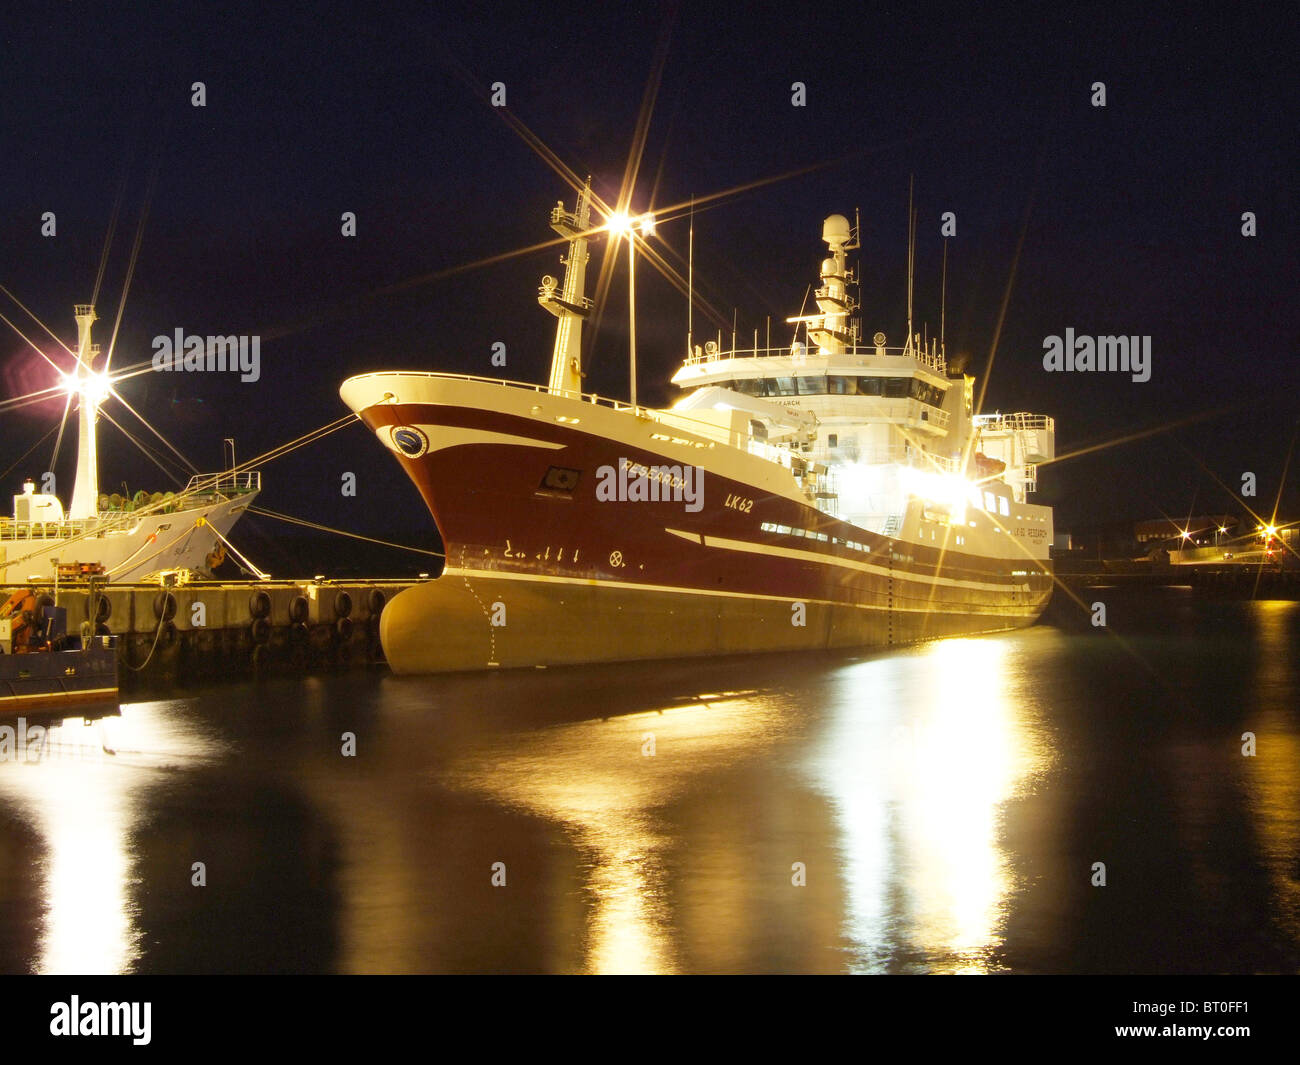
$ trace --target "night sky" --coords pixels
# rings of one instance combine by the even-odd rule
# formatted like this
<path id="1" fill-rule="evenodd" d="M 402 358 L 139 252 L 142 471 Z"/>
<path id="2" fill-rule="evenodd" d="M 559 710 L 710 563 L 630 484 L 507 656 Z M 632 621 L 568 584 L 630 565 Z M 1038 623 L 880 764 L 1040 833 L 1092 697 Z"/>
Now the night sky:
<path id="1" fill-rule="evenodd" d="M 158 333 L 261 334 L 261 380 L 206 374 L 147 374 L 123 383 L 122 394 L 202 470 L 217 470 L 226 435 L 246 459 L 346 414 L 337 386 L 352 373 L 384 369 L 446 370 L 545 381 L 555 321 L 535 303 L 539 277 L 562 272 L 555 247 L 454 274 L 450 269 L 549 239 L 548 209 L 573 193 L 487 102 L 491 83 L 505 84 L 508 109 L 607 200 L 615 200 L 656 54 L 665 57 L 633 207 L 642 211 L 805 170 L 713 203 L 695 214 L 698 294 L 744 338 L 797 312 L 825 248 L 819 238 L 824 215 L 861 210 L 863 327 L 901 344 L 905 331 L 908 180 L 914 176 L 917 213 L 916 322 L 938 331 L 942 211 L 957 214 L 957 235 L 949 241 L 947 348 L 978 373 L 987 361 L 1018 243 L 1024 239 L 984 407 L 1055 415 L 1060 455 L 1179 421 L 1183 427 L 1043 469 L 1038 500 L 1057 507 L 1057 527 L 1239 508 L 1203 467 L 1236 489 L 1245 470 L 1258 475 L 1257 510 L 1270 510 L 1297 421 L 1294 12 L 1280 5 L 1092 14 L 989 14 L 982 4 L 924 19 L 912 5 L 694 9 L 636 5 L 413 6 L 388 10 L 222 5 L 210 9 L 45 6 L 5 15 L 0 85 L 0 281 L 71 345 L 73 303 L 90 300 L 107 231 L 122 190 L 116 232 L 98 300 L 96 338 L 107 347 L 142 210 L 149 209 L 113 366 L 147 360 Z M 435 547 L 431 520 L 390 454 L 360 426 L 266 466 L 262 506 L 356 531 Z M 641 402 L 670 403 L 686 330 L 686 300 L 642 261 L 637 278 Z M 1046 374 L 1042 341 L 1070 327 L 1080 334 L 1151 335 L 1152 379 L 1136 384 L 1125 374 Z M 626 266 L 620 260 L 597 336 L 588 333 L 587 390 L 627 398 Z M 101 431 L 101 490 L 175 487 L 106 423 Z M 9 466 L 57 423 L 61 399 L 6 412 L 0 427 L 0 470 Z M 1 322 L 0 385 L 8 398 L 52 383 L 50 370 Z M 272 560 L 283 525 L 255 517 L 236 526 L 236 542 Z M 50 466 L 52 436 L 0 482 L 5 497 Z M 686 257 L 687 222 L 663 224 L 656 239 Z M 63 499 L 70 497 L 75 444 L 66 440 L 56 470 Z M 1300 517 L 1293 463 L 1282 516 Z M 357 237 L 341 236 L 342 212 L 356 212 Z M 2 312 L 27 332 L 30 322 L 5 298 Z M 340 494 L 343 472 L 357 474 L 357 498 Z M 496 341 L 507 345 L 506 369 L 489 364 Z M 807 106 L 791 106 L 794 81 L 806 83 Z M 206 84 L 206 107 L 190 105 L 194 81 Z M 56 213 L 57 236 L 40 234 L 45 211 Z M 1255 212 L 1258 236 L 1241 235 L 1245 211 Z M 589 279 L 594 283 L 605 247 L 594 244 Z M 697 305 L 697 335 L 716 328 Z M 1100 80 L 1107 106 L 1090 103 Z"/>

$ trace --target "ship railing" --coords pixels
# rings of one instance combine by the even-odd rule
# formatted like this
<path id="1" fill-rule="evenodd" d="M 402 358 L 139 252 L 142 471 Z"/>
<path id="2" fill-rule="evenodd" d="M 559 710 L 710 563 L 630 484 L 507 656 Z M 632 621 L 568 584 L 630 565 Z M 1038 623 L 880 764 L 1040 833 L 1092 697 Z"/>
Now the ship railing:
<path id="1" fill-rule="evenodd" d="M 961 459 L 921 450 L 917 447 L 902 445 L 867 447 L 856 445 L 845 445 L 834 449 L 820 448 L 811 452 L 811 456 L 819 461 L 832 465 L 844 463 L 860 463 L 866 465 L 902 465 L 926 471 L 959 474 L 963 468 Z"/>
<path id="2" fill-rule="evenodd" d="M 779 445 L 769 443 L 765 441 L 752 438 L 747 442 L 747 449 L 750 454 L 782 466 L 788 469 L 792 469 L 792 454 L 790 450 Z"/>
<path id="3" fill-rule="evenodd" d="M 976 427 L 988 431 L 1016 431 L 1047 430 L 1054 431 L 1054 418 L 1044 415 L 1018 412 L 1006 414 L 999 413 L 975 415 L 973 420 Z"/>
<path id="4" fill-rule="evenodd" d="M 541 394 L 558 395 L 605 407 L 620 413 L 630 413 L 637 417 L 662 424 L 667 428 L 677 428 L 725 445 L 747 449 L 748 440 L 714 423 L 693 418 L 689 415 L 631 404 L 607 397 L 575 391 L 553 391 L 545 384 L 474 375 L 433 372 L 412 372 L 409 376 L 420 376 L 512 387 Z M 924 420 L 939 428 L 945 428 L 949 421 L 948 413 L 939 408 L 929 406 L 909 397 L 900 397 L 898 402 L 906 404 L 909 419 L 917 421 Z M 928 457 L 937 461 L 929 463 L 928 468 L 934 468 L 936 463 L 949 461 L 926 453 Z M 260 487 L 260 473 L 235 475 L 241 477 L 258 477 L 257 487 Z M 900 459 L 880 459 L 879 461 L 904 461 Z M 920 411 L 925 411 L 926 418 L 921 420 Z M 192 485 L 202 478 L 193 478 Z M 918 461 L 918 465 L 925 467 L 926 463 Z M 205 475 L 209 477 L 226 475 Z M 752 454 L 755 449 L 748 447 Z"/>
<path id="5" fill-rule="evenodd" d="M 261 471 L 244 471 L 242 472 L 226 472 L 194 475 L 179 495 L 187 497 L 197 495 L 212 495 L 230 497 L 261 491 Z"/>
<path id="6" fill-rule="evenodd" d="M 711 352 L 698 347 L 686 355 L 685 366 L 695 366 L 738 359 L 759 358 L 780 358 L 793 359 L 797 365 L 802 360 L 820 356 L 817 347 L 799 343 L 785 347 L 762 347 L 718 349 Z M 846 345 L 844 351 L 833 356 L 909 358 L 937 372 L 946 372 L 946 360 L 943 354 L 918 345 L 889 346 L 879 345 Z"/>
<path id="7" fill-rule="evenodd" d="M 571 390 L 552 390 L 545 384 L 474 375 L 433 372 L 407 372 L 405 376 L 420 376 L 505 386 L 547 395 L 555 395 L 604 407 L 622 413 L 630 413 L 634 416 L 684 430 L 730 446 L 743 446 L 743 441 L 735 440 L 735 434 L 715 424 L 692 418 L 688 415 L 631 404 L 608 397 Z"/>
<path id="8" fill-rule="evenodd" d="M 904 445 L 891 445 L 874 447 L 861 447 L 854 449 L 844 449 L 856 454 L 857 461 L 870 465 L 899 464 L 922 470 L 957 474 L 962 472 L 962 460 Z"/>
<path id="9" fill-rule="evenodd" d="M 913 407 L 909 412 L 913 420 L 926 422 L 928 424 L 941 429 L 947 429 L 951 415 L 945 410 L 915 401 Z"/>
<path id="10" fill-rule="evenodd" d="M 110 531 L 134 523 L 137 516 L 126 512 L 106 512 L 106 514 L 92 519 L 69 519 L 42 521 L 19 521 L 7 519 L 0 520 L 0 540 L 11 541 L 26 541 L 46 539 L 72 539 Z"/>

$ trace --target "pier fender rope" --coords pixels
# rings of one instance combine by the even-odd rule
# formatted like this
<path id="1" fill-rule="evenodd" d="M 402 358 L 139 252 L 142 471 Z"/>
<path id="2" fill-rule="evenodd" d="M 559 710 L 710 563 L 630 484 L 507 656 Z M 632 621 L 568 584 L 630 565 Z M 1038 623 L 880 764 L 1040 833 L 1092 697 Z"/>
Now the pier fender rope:
<path id="1" fill-rule="evenodd" d="M 128 668 L 135 672 L 142 672 L 149 664 L 158 646 L 159 640 L 164 626 L 168 623 L 167 619 L 159 615 L 158 624 L 152 644 L 149 653 L 146 657 L 145 661 L 138 666 L 132 666 L 128 664 Z"/>

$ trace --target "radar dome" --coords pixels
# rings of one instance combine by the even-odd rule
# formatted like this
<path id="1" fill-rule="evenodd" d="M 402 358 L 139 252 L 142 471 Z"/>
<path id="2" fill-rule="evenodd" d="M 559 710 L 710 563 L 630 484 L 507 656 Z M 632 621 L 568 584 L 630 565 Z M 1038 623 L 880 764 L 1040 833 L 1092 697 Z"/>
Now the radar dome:
<path id="1" fill-rule="evenodd" d="M 833 214 L 825 219 L 823 225 L 823 240 L 829 245 L 834 246 L 848 243 L 851 237 L 851 230 L 849 222 L 845 216 L 838 214 Z"/>

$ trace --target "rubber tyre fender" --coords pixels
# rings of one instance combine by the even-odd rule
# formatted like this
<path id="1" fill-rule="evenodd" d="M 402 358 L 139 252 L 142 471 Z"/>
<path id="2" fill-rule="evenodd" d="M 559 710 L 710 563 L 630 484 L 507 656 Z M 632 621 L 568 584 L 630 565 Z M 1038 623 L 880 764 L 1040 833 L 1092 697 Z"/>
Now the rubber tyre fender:
<path id="1" fill-rule="evenodd" d="M 163 621 L 170 621 L 176 615 L 177 605 L 175 596 L 171 592 L 163 591 L 154 596 L 153 607 L 155 617 Z"/>
<path id="2" fill-rule="evenodd" d="M 341 619 L 348 618 L 352 612 L 353 606 L 353 601 L 350 593 L 345 590 L 341 590 L 335 595 L 334 606 L 336 618 Z"/>
<path id="3" fill-rule="evenodd" d="M 271 599 L 267 591 L 259 590 L 251 595 L 249 599 L 249 611 L 251 618 L 256 620 L 265 619 L 269 616 L 271 609 Z"/>

